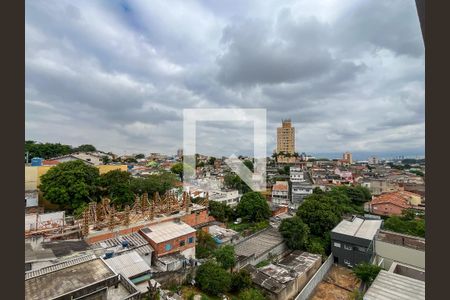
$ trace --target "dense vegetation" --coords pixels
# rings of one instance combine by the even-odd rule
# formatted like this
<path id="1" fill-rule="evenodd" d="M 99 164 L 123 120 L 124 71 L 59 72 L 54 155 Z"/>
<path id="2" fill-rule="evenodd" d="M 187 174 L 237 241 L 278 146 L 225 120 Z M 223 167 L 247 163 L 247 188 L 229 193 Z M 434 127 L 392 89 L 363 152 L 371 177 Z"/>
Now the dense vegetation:
<path id="1" fill-rule="evenodd" d="M 216 249 L 217 249 L 217 245 L 215 241 L 212 236 L 208 233 L 203 231 L 204 230 L 198 230 L 196 240 L 197 238 L 196 253 L 196 257 L 199 259 L 206 258 L 210 258 Z"/>
<path id="2" fill-rule="evenodd" d="M 250 187 L 241 179 L 238 175 L 229 173 L 231 174 L 226 174 L 224 177 L 224 183 L 225 187 L 238 190 L 241 194 L 243 194 L 251 191 Z"/>
<path id="3" fill-rule="evenodd" d="M 102 196 L 107 196 L 120 209 L 126 205 L 133 203 L 135 194 L 140 194 L 147 192 L 151 196 L 156 192 L 163 193 L 174 187 L 176 180 L 175 176 L 170 173 L 164 173 L 160 175 L 153 175 L 143 178 L 132 178 L 128 172 L 119 170 L 114 170 L 101 175 L 96 167 L 88 165 L 78 160 L 61 163 L 52 168 L 45 174 L 41 176 L 41 183 L 39 187 L 42 193 L 44 198 L 54 204 L 58 204 L 63 209 L 72 212 L 76 210 L 80 210 L 92 201 L 99 201 Z"/>
<path id="4" fill-rule="evenodd" d="M 279 229 L 285 240 L 288 247 L 292 249 L 299 249 L 314 253 L 325 255 L 329 254 L 331 250 L 330 243 L 330 231 L 341 221 L 343 214 L 354 214 L 363 213 L 363 203 L 371 199 L 370 191 L 363 187 L 359 187 L 342 186 L 333 188 L 327 192 L 315 188 L 313 194 L 307 197 L 297 211 L 295 217 L 283 220 Z"/>
<path id="5" fill-rule="evenodd" d="M 244 194 L 236 208 L 237 215 L 247 222 L 260 222 L 266 220 L 271 216 L 271 212 L 268 204 L 265 198 L 258 192 L 249 192 Z"/>
<path id="6" fill-rule="evenodd" d="M 61 156 L 76 152 L 92 152 L 97 150 L 93 145 L 84 144 L 74 148 L 71 146 L 58 143 L 39 143 L 35 141 L 27 140 L 25 143 L 25 154 L 28 152 L 29 159 L 36 157 L 47 159 L 59 156 Z"/>
<path id="7" fill-rule="evenodd" d="M 362 263 L 357 265 L 352 270 L 356 277 L 358 277 L 362 282 L 367 284 L 371 284 L 381 270 L 381 267 L 365 262 Z"/>
<path id="8" fill-rule="evenodd" d="M 195 280 L 197 285 L 201 290 L 209 295 L 216 296 L 220 294 L 231 293 L 238 296 L 235 298 L 233 295 L 232 299 L 260 299 L 265 299 L 264 295 L 258 290 L 252 288 L 252 279 L 250 273 L 244 269 L 234 272 L 228 272 L 235 264 L 234 246 L 228 245 L 223 247 L 219 248 L 214 251 L 214 259 L 208 260 L 198 268 Z"/>
<path id="9" fill-rule="evenodd" d="M 413 210 L 405 210 L 402 216 L 392 216 L 388 218 L 384 221 L 384 229 L 390 230 L 396 232 L 425 238 L 425 220 L 423 216 L 417 217 Z"/>

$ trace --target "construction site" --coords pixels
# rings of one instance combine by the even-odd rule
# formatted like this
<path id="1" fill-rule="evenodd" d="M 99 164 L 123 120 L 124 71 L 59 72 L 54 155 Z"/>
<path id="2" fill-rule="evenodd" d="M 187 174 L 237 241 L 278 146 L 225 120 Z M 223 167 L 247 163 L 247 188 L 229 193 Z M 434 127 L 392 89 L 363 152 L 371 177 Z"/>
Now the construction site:
<path id="1" fill-rule="evenodd" d="M 174 220 L 181 221 L 195 228 L 200 228 L 215 220 L 208 213 L 209 198 L 208 193 L 204 199 L 196 203 L 192 203 L 188 193 L 184 192 L 180 195 L 170 191 L 161 196 L 156 192 L 150 200 L 147 193 L 137 195 L 131 207 L 127 205 L 122 211 L 117 210 L 108 198 L 104 197 L 100 202 L 91 202 L 83 212 L 80 218 L 67 217 L 64 212 L 41 213 L 25 214 L 25 238 L 40 236 L 46 240 L 83 239 L 90 244 L 125 234 L 136 232 L 140 229 L 149 225 Z"/>

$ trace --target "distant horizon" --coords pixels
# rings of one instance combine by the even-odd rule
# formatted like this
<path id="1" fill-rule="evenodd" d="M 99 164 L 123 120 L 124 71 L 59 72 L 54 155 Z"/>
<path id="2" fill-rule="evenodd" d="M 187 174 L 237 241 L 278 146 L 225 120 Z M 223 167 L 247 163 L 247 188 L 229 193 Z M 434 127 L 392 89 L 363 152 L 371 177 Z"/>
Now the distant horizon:
<path id="1" fill-rule="evenodd" d="M 296 150 L 299 155 L 304 152 L 307 155 L 312 156 L 316 158 L 337 159 L 342 158 L 343 153 L 347 151 L 351 153 L 354 161 L 362 161 L 366 160 L 370 157 L 374 156 L 381 160 L 386 159 L 392 159 L 397 158 L 402 156 L 406 158 L 425 158 L 425 152 L 409 151 L 405 152 L 393 151 L 354 151 L 348 150 L 341 152 L 308 152 Z M 163 155 L 172 156 L 176 156 L 176 150 L 172 152 L 156 151 L 122 151 L 116 152 L 108 150 L 104 150 L 91 143 L 86 143 L 95 147 L 97 151 L 106 153 L 110 152 L 114 154 L 119 156 L 128 155 L 136 155 L 141 153 L 147 156 L 152 153 L 158 153 Z M 202 155 L 218 157 L 228 157 L 231 155 L 218 155 L 210 154 L 199 151 L 198 153 Z M 65 145 L 68 145 L 64 143 L 60 142 L 36 141 L 34 142 L 41 143 L 57 143 Z M 239 155 L 252 157 L 252 155 L 248 153 L 236 153 L 235 155 L 239 156 Z M 70 146 L 74 148 L 81 145 L 69 145 Z M 271 157 L 272 153 L 268 153 L 267 157 Z"/>

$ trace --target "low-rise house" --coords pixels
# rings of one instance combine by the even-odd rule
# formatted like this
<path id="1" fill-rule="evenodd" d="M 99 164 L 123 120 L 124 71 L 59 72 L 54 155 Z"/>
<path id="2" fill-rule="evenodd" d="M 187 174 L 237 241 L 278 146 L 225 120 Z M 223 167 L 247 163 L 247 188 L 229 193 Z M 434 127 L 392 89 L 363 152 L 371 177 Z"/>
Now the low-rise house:
<path id="1" fill-rule="evenodd" d="M 340 265 L 351 267 L 363 262 L 369 262 L 373 259 L 374 253 L 374 238 L 382 223 L 382 220 L 372 219 L 366 219 L 354 216 L 351 220 L 342 220 L 331 232 L 331 243 L 334 262 Z"/>
<path id="2" fill-rule="evenodd" d="M 29 272 L 25 274 L 25 300 L 55 299 L 109 299 L 113 300 L 118 299 L 140 299 L 140 293 L 134 284 L 123 275 L 117 273 L 106 264 L 104 260 L 93 255 L 87 255 L 65 261 L 54 265 Z"/>
<path id="3" fill-rule="evenodd" d="M 153 224 L 143 228 L 138 232 L 147 240 L 155 251 L 155 257 L 161 257 L 170 254 L 178 253 L 189 259 L 191 258 L 195 258 L 195 246 L 196 230 L 182 221 L 175 220 L 171 221 Z"/>
<path id="4" fill-rule="evenodd" d="M 276 181 L 272 188 L 272 203 L 276 205 L 284 206 L 288 206 L 290 204 L 289 195 L 289 186 L 287 181 Z"/>
<path id="5" fill-rule="evenodd" d="M 285 251 L 287 250 L 287 247 L 282 236 L 276 228 L 269 227 L 250 236 L 240 240 L 239 242 L 235 244 L 235 253 L 237 257 L 236 265 L 236 269 L 239 269 L 248 264 L 255 265 L 264 260 L 281 255 Z"/>
<path id="6" fill-rule="evenodd" d="M 108 239 L 90 245 L 97 255 L 102 256 L 118 256 L 132 252 L 136 252 L 149 266 L 152 264 L 152 257 L 154 250 L 146 239 L 137 232 L 132 232 L 134 233 L 119 236 Z"/>
<path id="7" fill-rule="evenodd" d="M 263 290 L 268 295 L 270 299 L 276 300 L 293 299 L 304 287 L 313 276 L 319 268 L 322 260 L 320 255 L 301 251 L 299 250 L 295 250 L 278 262 L 259 268 L 249 265 L 243 268 L 250 272 L 253 283 Z"/>
<path id="8" fill-rule="evenodd" d="M 150 274 L 151 268 L 142 258 L 136 251 L 130 251 L 130 252 L 110 258 L 104 260 L 105 263 L 113 270 L 117 273 L 122 275 L 131 280 L 135 284 L 145 281 L 150 279 Z"/>
<path id="9" fill-rule="evenodd" d="M 386 193 L 396 192 L 404 189 L 397 184 L 397 183 L 386 181 L 388 180 L 368 180 L 370 181 L 363 182 L 362 185 L 363 186 L 367 187 L 373 196 L 377 196 Z"/>
<path id="10" fill-rule="evenodd" d="M 241 197 L 238 190 L 215 190 L 210 192 L 209 193 L 209 200 L 222 203 L 232 207 L 236 206 L 239 202 Z"/>
<path id="11" fill-rule="evenodd" d="M 210 235 L 211 235 L 218 245 L 232 244 L 235 243 L 240 240 L 241 237 L 238 232 L 235 231 L 231 229 L 222 227 L 217 225 L 212 225 L 208 227 L 208 231 Z"/>
<path id="12" fill-rule="evenodd" d="M 371 213 L 379 215 L 396 216 L 402 215 L 404 210 L 409 209 L 415 208 L 422 204 L 422 199 L 420 195 L 405 191 L 397 191 L 399 192 L 388 193 L 375 197 L 369 202 L 365 204 L 365 209 Z"/>

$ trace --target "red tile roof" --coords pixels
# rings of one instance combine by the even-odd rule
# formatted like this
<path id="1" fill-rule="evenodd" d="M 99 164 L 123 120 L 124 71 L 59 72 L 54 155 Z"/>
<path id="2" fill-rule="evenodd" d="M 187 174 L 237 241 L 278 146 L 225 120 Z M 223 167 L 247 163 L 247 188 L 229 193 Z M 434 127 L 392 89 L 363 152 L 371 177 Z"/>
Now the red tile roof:
<path id="1" fill-rule="evenodd" d="M 395 192 L 383 194 L 375 198 L 371 201 L 370 200 L 370 205 L 374 205 L 383 203 L 387 203 L 395 205 L 404 208 L 410 208 L 414 207 L 409 202 L 410 197 L 414 196 L 418 196 L 418 195 L 410 192 L 404 191 L 397 191 L 399 192 Z"/>
<path id="2" fill-rule="evenodd" d="M 286 182 L 277 182 L 275 183 L 277 184 L 273 185 L 272 190 L 283 191 L 287 191 L 288 189 L 288 183 Z"/>

